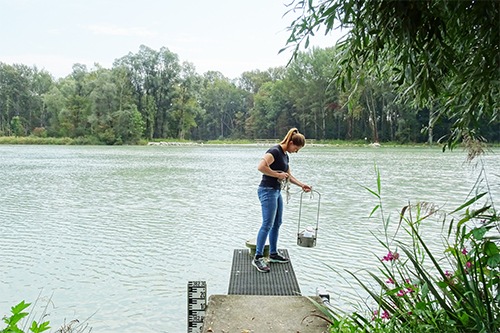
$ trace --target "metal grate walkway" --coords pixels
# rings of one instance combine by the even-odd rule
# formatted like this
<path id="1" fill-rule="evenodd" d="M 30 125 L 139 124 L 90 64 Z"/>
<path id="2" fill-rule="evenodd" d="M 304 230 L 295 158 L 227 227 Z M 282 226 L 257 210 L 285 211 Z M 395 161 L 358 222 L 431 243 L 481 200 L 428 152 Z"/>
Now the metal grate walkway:
<path id="1" fill-rule="evenodd" d="M 251 265 L 252 257 L 250 257 L 248 249 L 235 249 L 233 255 L 233 259 L 230 279 L 228 291 L 228 295 L 263 295 L 286 296 L 300 296 L 301 292 L 291 262 L 284 264 L 274 263 L 270 264 L 271 270 L 269 273 L 264 273 L 258 272 L 256 268 Z M 289 257 L 288 251 L 284 249 L 279 249 L 282 255 Z"/>

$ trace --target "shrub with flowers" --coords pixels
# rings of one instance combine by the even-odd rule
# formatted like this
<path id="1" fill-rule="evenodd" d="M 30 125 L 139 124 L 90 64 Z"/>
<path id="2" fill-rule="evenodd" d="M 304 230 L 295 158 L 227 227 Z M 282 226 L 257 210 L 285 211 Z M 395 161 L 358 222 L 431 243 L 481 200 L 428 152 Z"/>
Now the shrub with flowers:
<path id="1" fill-rule="evenodd" d="M 377 190 L 366 189 L 378 199 L 378 203 L 371 213 L 380 212 L 384 224 L 385 240 L 378 239 L 387 252 L 379 258 L 381 266 L 377 272 L 367 272 L 381 289 L 375 291 L 355 274 L 348 272 L 369 295 L 372 302 L 366 303 L 366 307 L 357 312 L 347 314 L 329 305 L 317 305 L 331 323 L 331 332 L 482 332 L 500 332 L 500 222 L 491 198 L 481 205 L 480 202 L 487 198 L 486 193 L 479 193 L 455 210 L 444 216 L 439 214 L 439 209 L 428 203 L 409 204 L 400 211 L 398 230 L 390 237 L 388 229 L 390 218 L 385 219 L 382 203 L 379 172 L 377 168 Z M 431 250 L 424 240 L 420 228 L 429 218 L 438 217 L 443 222 L 444 251 L 437 254 Z"/>

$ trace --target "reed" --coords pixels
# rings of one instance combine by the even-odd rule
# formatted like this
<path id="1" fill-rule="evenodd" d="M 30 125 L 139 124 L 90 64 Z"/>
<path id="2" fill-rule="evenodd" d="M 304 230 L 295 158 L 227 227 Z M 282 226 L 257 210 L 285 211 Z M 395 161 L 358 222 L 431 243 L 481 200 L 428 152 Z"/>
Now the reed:
<path id="1" fill-rule="evenodd" d="M 375 167 L 377 182 L 376 189 L 364 188 L 378 201 L 369 216 L 379 216 L 382 220 L 384 233 L 383 237 L 375 237 L 387 252 L 379 256 L 377 271 L 367 272 L 374 283 L 369 284 L 361 280 L 355 272 L 348 272 L 358 286 L 368 293 L 369 301 L 364 300 L 355 306 L 357 311 L 347 313 L 330 304 L 316 304 L 322 313 L 323 318 L 331 323 L 331 332 L 341 333 L 346 332 L 438 332 L 483 333 L 500 331 L 500 222 L 491 197 L 485 192 L 473 192 L 473 196 L 453 211 L 443 214 L 442 209 L 429 203 L 408 204 L 401 209 L 396 228 L 389 228 L 392 222 L 390 216 L 384 212 L 381 191 L 381 179 L 379 169 Z M 433 251 L 427 244 L 420 229 L 428 220 L 437 218 L 442 224 L 442 249 Z"/>

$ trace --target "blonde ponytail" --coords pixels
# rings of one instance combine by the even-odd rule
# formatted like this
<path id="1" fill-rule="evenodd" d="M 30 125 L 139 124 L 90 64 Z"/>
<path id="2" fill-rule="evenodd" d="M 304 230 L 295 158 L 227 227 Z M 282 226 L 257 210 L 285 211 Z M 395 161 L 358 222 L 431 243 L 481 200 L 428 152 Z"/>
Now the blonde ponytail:
<path id="1" fill-rule="evenodd" d="M 294 145 L 301 147 L 305 146 L 305 136 L 300 133 L 299 132 L 297 128 L 293 128 L 288 131 L 288 132 L 285 137 L 280 143 L 280 144 L 284 144 L 288 145 L 290 141 L 294 143 Z"/>

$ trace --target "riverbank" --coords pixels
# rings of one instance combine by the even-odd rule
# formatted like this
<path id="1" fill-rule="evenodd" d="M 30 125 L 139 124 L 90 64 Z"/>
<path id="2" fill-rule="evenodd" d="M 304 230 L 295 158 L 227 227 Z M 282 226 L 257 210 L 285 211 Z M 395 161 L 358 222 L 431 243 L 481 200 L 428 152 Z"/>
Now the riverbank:
<path id="1" fill-rule="evenodd" d="M 106 145 L 93 138 L 73 138 L 65 137 L 61 138 L 28 136 L 24 137 L 0 136 L 0 144 L 19 145 Z M 219 140 L 197 141 L 166 139 L 156 139 L 151 141 L 141 140 L 135 145 L 181 146 L 190 145 L 271 145 L 280 141 L 278 139 L 234 140 Z M 306 145 L 325 146 L 360 147 L 429 147 L 428 143 L 411 143 L 383 142 L 379 144 L 375 144 L 362 140 L 349 141 L 345 140 L 323 140 L 307 139 Z M 500 147 L 500 143 L 489 143 L 485 147 Z M 442 144 L 434 143 L 431 147 L 442 147 Z"/>

